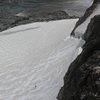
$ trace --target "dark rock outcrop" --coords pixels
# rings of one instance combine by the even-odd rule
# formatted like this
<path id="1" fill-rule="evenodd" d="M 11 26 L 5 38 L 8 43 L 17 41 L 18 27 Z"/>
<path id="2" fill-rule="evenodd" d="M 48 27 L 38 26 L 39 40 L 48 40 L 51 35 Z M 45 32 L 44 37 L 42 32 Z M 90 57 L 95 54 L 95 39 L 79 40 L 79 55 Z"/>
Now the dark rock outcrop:
<path id="1" fill-rule="evenodd" d="M 86 42 L 83 47 L 83 51 L 82 52 L 75 60 L 70 66 L 69 69 L 64 78 L 64 85 L 60 91 L 58 96 L 58 100 L 100 100 L 100 15 L 98 15 L 93 18 L 92 19 L 88 26 L 86 31 L 84 35 L 84 38 Z M 92 6 L 92 7 L 99 2 L 99 0 L 95 0 L 93 5 Z M 81 23 L 80 21 L 79 23 Z"/>
<path id="2" fill-rule="evenodd" d="M 100 0 L 94 0 L 94 3 L 96 3 L 100 2 Z"/>
<path id="3" fill-rule="evenodd" d="M 60 94 L 59 92 L 58 100 L 100 100 L 100 14 L 99 16 L 95 16 L 92 20 L 88 27 L 87 31 L 85 35 L 86 43 L 83 48 L 83 51 L 70 66 L 68 71 L 66 75 L 65 74 L 64 83 L 64 87 L 62 88 Z M 88 34 L 90 35 L 87 35 Z"/>
<path id="4" fill-rule="evenodd" d="M 53 11 L 49 12 L 43 12 L 45 13 L 41 12 L 34 12 L 31 10 L 28 11 L 19 13 L 20 14 L 15 14 L 15 16 L 11 15 L 13 14 L 9 15 L 5 13 L 0 16 L 0 31 L 2 31 L 7 29 L 18 25 L 30 23 L 35 22 L 49 21 L 53 20 L 68 19 L 76 18 L 76 16 L 70 16 L 64 11 L 60 11 L 62 10 L 51 12 Z"/>
<path id="5" fill-rule="evenodd" d="M 78 22 L 77 22 L 75 27 L 72 32 L 71 35 L 75 35 L 75 31 L 77 27 L 83 23 L 85 20 L 86 22 L 86 20 L 93 12 L 97 6 L 100 2 L 100 0 L 94 0 L 93 5 L 92 3 L 91 7 L 88 8 L 83 16 L 83 17 L 80 18 Z"/>

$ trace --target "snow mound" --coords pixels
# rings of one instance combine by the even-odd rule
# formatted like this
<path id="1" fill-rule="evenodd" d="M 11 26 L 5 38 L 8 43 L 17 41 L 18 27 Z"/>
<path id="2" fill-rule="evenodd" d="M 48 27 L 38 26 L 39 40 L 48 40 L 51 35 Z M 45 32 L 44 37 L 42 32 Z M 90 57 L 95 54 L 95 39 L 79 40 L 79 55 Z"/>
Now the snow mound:
<path id="1" fill-rule="evenodd" d="M 82 40 L 77 39 L 70 37 L 70 34 L 74 27 L 78 19 L 73 19 L 69 20 L 64 20 L 47 22 L 35 23 L 28 24 L 15 27 L 2 32 L 0 32 L 0 100 L 57 100 L 56 98 L 60 89 L 63 85 L 63 78 L 65 75 L 70 64 L 80 52 L 81 49 L 79 48 L 81 44 Z"/>

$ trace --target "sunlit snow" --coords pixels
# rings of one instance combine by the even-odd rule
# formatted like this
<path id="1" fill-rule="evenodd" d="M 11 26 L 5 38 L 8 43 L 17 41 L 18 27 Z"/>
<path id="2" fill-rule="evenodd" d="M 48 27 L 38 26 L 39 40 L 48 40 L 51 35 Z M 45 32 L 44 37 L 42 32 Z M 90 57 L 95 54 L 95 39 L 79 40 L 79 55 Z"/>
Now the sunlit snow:
<path id="1" fill-rule="evenodd" d="M 80 47 L 82 40 L 76 39 L 72 37 L 70 37 L 70 34 L 74 27 L 78 19 L 71 19 L 69 20 L 64 20 L 47 22 L 35 23 L 28 24 L 15 27 L 2 32 L 0 32 L 0 100 L 57 100 L 56 98 L 60 89 L 63 85 L 63 78 L 65 74 L 67 71 L 69 65 L 75 58 L 80 52 Z"/>

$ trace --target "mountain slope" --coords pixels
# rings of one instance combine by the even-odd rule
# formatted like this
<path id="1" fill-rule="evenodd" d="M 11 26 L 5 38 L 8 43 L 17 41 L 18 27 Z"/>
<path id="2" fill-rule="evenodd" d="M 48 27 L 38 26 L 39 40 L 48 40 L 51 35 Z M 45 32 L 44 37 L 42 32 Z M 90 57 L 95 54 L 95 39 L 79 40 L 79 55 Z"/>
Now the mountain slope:
<path id="1" fill-rule="evenodd" d="M 86 42 L 83 47 L 83 51 L 82 52 L 74 61 L 70 66 L 67 73 L 66 74 L 64 78 L 64 85 L 60 92 L 59 91 L 58 100 L 99 100 L 100 98 L 100 64 L 100 12 L 99 5 L 100 7 L 100 2 L 99 0 L 95 0 L 92 6 L 93 9 L 89 8 L 89 10 L 93 10 L 89 15 L 85 15 L 88 13 L 86 12 L 87 13 L 83 16 L 89 16 L 87 17 L 82 17 L 82 19 L 80 20 L 79 21 L 75 28 L 73 32 L 76 33 L 75 36 L 77 35 L 78 36 L 82 34 L 83 35 Z M 82 22 L 82 20 L 83 20 L 85 21 Z M 77 30 L 78 32 L 75 31 Z M 76 34 L 79 33 L 78 35 Z"/>
<path id="2" fill-rule="evenodd" d="M 82 37 L 84 34 L 86 30 L 88 25 L 93 17 L 96 15 L 100 14 L 100 1 L 94 1 L 91 7 L 86 10 L 86 12 L 82 18 L 80 18 L 80 19 L 77 23 L 74 29 L 71 34 L 74 35 L 76 36 L 74 37 Z"/>

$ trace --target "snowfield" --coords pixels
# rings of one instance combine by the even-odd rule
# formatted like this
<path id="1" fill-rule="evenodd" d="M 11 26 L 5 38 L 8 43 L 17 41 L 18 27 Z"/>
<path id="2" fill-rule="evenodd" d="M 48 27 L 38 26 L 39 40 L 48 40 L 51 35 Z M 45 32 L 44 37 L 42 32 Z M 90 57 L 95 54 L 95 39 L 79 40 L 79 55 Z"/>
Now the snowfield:
<path id="1" fill-rule="evenodd" d="M 67 20 L 54 21 L 48 22 L 34 23 L 18 26 L 7 30 L 2 32 L 0 32 L 0 100 L 57 100 L 56 98 L 58 94 L 59 91 L 63 85 L 63 78 L 70 64 L 77 56 L 82 50 L 79 45 L 82 45 L 83 41 L 81 39 L 77 39 L 69 36 L 74 27 L 78 19 L 71 19 L 69 20 L 65 19 Z"/>

